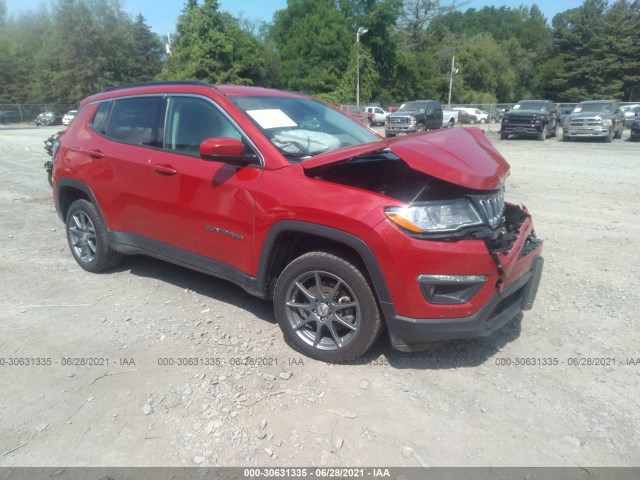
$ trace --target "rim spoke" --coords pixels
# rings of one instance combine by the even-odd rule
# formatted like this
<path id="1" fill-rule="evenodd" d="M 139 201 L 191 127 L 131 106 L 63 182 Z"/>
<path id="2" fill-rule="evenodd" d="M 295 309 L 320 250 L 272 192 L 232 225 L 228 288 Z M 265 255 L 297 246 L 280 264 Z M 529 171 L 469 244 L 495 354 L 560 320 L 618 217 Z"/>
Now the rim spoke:
<path id="1" fill-rule="evenodd" d="M 318 271 L 315 271 L 314 274 L 316 285 L 319 295 L 321 299 L 324 299 L 325 297 L 322 286 L 322 282 Z"/>
<path id="2" fill-rule="evenodd" d="M 298 324 L 294 327 L 294 330 L 298 330 L 305 326 L 314 321 L 316 321 L 316 319 L 315 317 L 310 315 L 303 321 Z"/>
<path id="3" fill-rule="evenodd" d="M 94 255 L 95 256 L 97 249 L 94 243 L 90 242 L 87 242 L 88 250 L 90 250 L 89 254 L 90 252 L 92 259 Z"/>
<path id="4" fill-rule="evenodd" d="M 337 310 L 342 310 L 346 308 L 354 308 L 358 306 L 358 303 L 354 301 L 355 302 L 341 303 L 332 303 L 332 306 Z"/>
<path id="5" fill-rule="evenodd" d="M 77 215 L 73 215 L 72 219 L 76 225 L 75 227 L 70 227 L 73 229 L 77 230 L 81 230 L 82 228 L 79 218 Z"/>
<path id="6" fill-rule="evenodd" d="M 305 287 L 298 280 L 295 284 L 298 289 L 312 302 L 316 300 L 317 300 L 315 296 Z"/>
<path id="7" fill-rule="evenodd" d="M 312 308 L 312 304 L 303 304 L 292 301 L 286 303 L 286 306 L 292 308 L 297 309 L 301 309 L 305 311 L 310 312 Z"/>
<path id="8" fill-rule="evenodd" d="M 339 288 L 342 284 L 343 283 L 342 280 L 338 280 L 336 284 L 328 296 L 329 301 L 333 304 L 335 303 L 334 300 Z"/>
<path id="9" fill-rule="evenodd" d="M 323 325 L 319 322 L 317 322 L 316 332 L 314 342 L 312 347 L 316 348 L 320 342 L 322 338 L 322 329 Z"/>
<path id="10" fill-rule="evenodd" d="M 342 343 L 341 339 L 337 333 L 334 325 L 331 321 L 328 325 L 328 329 L 337 347 L 340 348 L 342 347 Z"/>
<path id="11" fill-rule="evenodd" d="M 343 319 L 339 316 L 335 314 L 332 318 L 333 320 L 350 329 L 353 331 L 357 331 L 357 327 Z"/>

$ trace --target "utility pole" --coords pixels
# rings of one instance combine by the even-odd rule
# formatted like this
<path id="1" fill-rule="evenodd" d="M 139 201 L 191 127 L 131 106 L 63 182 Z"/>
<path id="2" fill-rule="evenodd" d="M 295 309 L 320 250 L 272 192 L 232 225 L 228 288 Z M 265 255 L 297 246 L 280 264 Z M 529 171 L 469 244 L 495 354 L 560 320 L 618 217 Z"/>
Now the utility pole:
<path id="1" fill-rule="evenodd" d="M 450 108 L 451 104 L 452 88 L 454 75 L 458 73 L 458 69 L 455 68 L 455 56 L 453 56 L 452 59 L 451 69 L 450 76 L 450 82 L 448 100 L 448 108 Z"/>
<path id="2" fill-rule="evenodd" d="M 360 74 L 359 53 L 360 49 L 359 45 L 361 36 L 369 31 L 363 27 L 359 27 L 359 28 L 356 34 L 357 52 L 357 74 L 356 97 L 356 106 L 359 107 L 360 99 Z"/>

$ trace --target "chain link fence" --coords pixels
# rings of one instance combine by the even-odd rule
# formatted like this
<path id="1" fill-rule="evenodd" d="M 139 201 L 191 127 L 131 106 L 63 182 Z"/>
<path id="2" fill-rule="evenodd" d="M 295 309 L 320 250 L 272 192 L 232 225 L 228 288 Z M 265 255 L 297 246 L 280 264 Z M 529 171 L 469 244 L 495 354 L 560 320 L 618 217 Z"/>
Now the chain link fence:
<path id="1" fill-rule="evenodd" d="M 55 112 L 63 115 L 75 107 L 74 105 L 64 104 L 55 104 L 43 103 L 41 104 L 0 104 L 0 124 L 34 123 L 36 116 L 41 113 L 46 112 Z"/>

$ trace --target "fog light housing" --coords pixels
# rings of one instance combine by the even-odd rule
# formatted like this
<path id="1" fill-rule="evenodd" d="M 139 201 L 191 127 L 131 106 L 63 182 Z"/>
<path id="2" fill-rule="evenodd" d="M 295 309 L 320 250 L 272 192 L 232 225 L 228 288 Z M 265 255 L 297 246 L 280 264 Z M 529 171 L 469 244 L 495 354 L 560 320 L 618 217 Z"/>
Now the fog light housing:
<path id="1" fill-rule="evenodd" d="M 469 275 L 465 276 L 455 275 L 419 275 L 418 282 L 424 297 L 429 303 L 436 304 L 463 304 L 469 302 L 478 292 L 486 282 L 488 276 L 480 275 Z"/>

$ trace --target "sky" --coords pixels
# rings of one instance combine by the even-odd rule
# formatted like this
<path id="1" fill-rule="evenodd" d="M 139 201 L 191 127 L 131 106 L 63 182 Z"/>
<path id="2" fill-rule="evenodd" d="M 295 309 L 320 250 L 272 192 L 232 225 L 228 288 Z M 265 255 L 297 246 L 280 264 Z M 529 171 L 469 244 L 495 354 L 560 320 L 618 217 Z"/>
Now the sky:
<path id="1" fill-rule="evenodd" d="M 124 9 L 134 17 L 139 13 L 143 14 L 152 30 L 163 35 L 174 31 L 175 23 L 184 5 L 184 0 L 121 0 Z M 270 21 L 275 11 L 286 6 L 286 0 L 219 0 L 222 10 L 230 12 L 234 16 L 240 15 L 251 20 Z M 471 8 L 480 9 L 488 5 L 514 7 L 536 3 L 550 22 L 555 14 L 581 5 L 583 0 L 538 0 L 534 2 L 519 1 L 489 0 L 463 0 L 462 11 Z M 9 14 L 13 14 L 36 10 L 42 5 L 48 3 L 42 0 L 6 0 Z M 443 0 L 443 4 L 449 3 Z"/>

